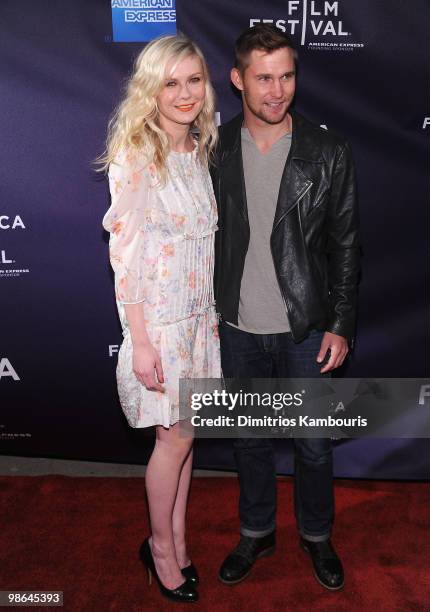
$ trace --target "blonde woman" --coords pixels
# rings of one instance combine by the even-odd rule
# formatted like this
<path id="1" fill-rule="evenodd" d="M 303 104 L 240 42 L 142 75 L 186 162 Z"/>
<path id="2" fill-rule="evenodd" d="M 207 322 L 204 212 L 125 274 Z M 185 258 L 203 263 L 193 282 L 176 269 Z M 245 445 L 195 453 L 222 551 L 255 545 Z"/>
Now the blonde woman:
<path id="1" fill-rule="evenodd" d="M 140 556 L 148 570 L 149 580 L 154 573 L 163 595 L 174 601 L 197 601 L 198 574 L 188 555 L 185 537 L 185 517 L 192 467 L 192 439 L 179 436 L 179 378 L 220 377 L 219 341 L 212 285 L 214 254 L 214 236 L 217 220 L 216 204 L 208 171 L 208 158 L 216 142 L 216 128 L 214 122 L 214 96 L 203 55 L 195 44 L 183 36 L 164 36 L 149 43 L 137 58 L 134 71 L 128 83 L 126 95 L 110 123 L 106 153 L 102 159 L 103 167 L 109 170 L 111 205 L 103 220 L 103 226 L 110 234 L 110 260 L 115 273 L 116 298 L 124 338 L 119 354 L 117 371 L 118 391 L 122 407 L 130 425 L 136 428 L 156 426 L 156 442 L 148 464 L 145 478 L 152 535 L 141 545 Z M 190 129 L 195 127 L 200 136 L 195 139 Z"/>

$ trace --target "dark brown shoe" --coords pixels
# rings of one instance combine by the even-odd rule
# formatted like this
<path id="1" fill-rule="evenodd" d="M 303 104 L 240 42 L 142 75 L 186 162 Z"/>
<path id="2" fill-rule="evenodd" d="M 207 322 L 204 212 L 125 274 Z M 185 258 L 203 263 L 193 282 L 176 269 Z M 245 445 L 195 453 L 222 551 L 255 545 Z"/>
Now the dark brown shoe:
<path id="1" fill-rule="evenodd" d="M 273 532 L 263 537 L 255 538 L 241 535 L 239 543 L 233 551 L 227 556 L 222 565 L 219 572 L 219 579 L 225 584 L 237 584 L 246 578 L 250 573 L 253 565 L 257 559 L 272 554 L 275 550 L 275 530 Z"/>
<path id="2" fill-rule="evenodd" d="M 344 574 L 342 564 L 331 543 L 330 540 L 319 542 L 312 542 L 301 538 L 301 547 L 311 556 L 315 577 L 320 584 L 327 589 L 332 590 L 340 590 L 344 585 Z"/>

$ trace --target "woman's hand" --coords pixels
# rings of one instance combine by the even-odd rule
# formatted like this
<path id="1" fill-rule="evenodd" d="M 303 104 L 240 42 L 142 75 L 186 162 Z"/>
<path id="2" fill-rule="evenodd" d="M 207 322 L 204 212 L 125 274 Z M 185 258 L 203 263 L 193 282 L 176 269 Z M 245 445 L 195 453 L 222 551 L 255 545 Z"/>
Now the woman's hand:
<path id="1" fill-rule="evenodd" d="M 166 389 L 159 383 L 164 383 L 164 376 L 160 356 L 152 344 L 149 343 L 142 346 L 133 347 L 133 371 L 140 383 L 144 385 L 148 390 L 157 391 L 164 393 Z"/>

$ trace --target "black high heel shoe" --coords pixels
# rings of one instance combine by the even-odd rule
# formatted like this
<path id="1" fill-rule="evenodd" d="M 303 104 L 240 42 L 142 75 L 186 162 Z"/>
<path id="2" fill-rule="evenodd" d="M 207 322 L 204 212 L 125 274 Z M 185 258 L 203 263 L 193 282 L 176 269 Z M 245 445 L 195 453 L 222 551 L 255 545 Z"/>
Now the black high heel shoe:
<path id="1" fill-rule="evenodd" d="M 199 583 L 199 576 L 197 570 L 193 564 L 192 563 L 184 568 L 181 569 L 181 574 L 185 577 L 190 584 L 196 587 Z"/>
<path id="2" fill-rule="evenodd" d="M 159 587 L 161 594 L 169 600 L 177 602 L 196 602 L 198 599 L 198 594 L 193 585 L 188 582 L 187 580 L 175 589 L 167 589 L 162 583 L 156 570 L 148 538 L 146 538 L 140 548 L 139 556 L 141 560 L 146 567 L 148 572 L 148 581 L 150 585 L 152 581 L 152 575 L 154 575 Z"/>

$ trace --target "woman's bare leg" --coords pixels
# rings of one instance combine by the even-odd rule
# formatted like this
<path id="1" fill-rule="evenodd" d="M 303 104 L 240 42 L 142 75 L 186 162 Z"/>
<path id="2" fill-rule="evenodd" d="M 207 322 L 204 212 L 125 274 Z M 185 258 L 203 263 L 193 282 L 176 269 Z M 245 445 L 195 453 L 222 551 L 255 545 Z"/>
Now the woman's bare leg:
<path id="1" fill-rule="evenodd" d="M 189 438 L 180 438 L 179 433 L 179 425 L 178 423 L 167 429 L 157 425 L 156 432 L 156 443 L 147 467 L 145 481 L 148 500 L 152 534 L 151 547 L 157 572 L 165 588 L 174 589 L 184 582 L 176 557 L 172 523 L 173 517 L 173 512 L 177 495 L 182 468 L 191 448 L 193 440 Z"/>
<path id="2" fill-rule="evenodd" d="M 193 449 L 191 447 L 182 468 L 176 499 L 173 511 L 173 521 L 172 519 L 174 541 L 177 561 L 180 568 L 183 568 L 190 564 L 190 559 L 188 555 L 185 538 L 186 536 L 186 515 L 188 496 L 192 474 L 193 454 Z"/>

